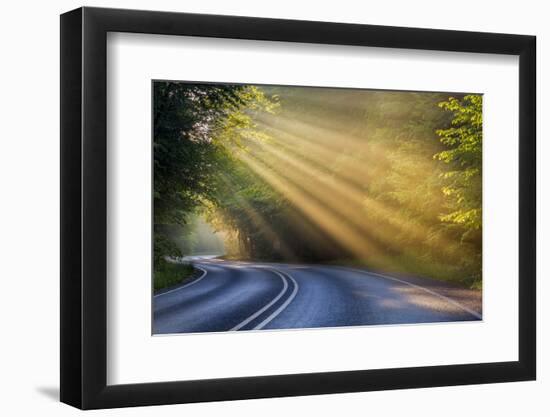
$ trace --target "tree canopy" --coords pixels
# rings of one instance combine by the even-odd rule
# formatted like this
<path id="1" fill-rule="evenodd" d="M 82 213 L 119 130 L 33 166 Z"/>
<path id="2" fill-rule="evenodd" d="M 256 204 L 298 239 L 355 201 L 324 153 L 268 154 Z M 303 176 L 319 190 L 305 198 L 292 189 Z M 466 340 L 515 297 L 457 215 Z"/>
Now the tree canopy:
<path id="1" fill-rule="evenodd" d="M 482 96 L 475 95 L 295 87 L 154 82 L 153 118 L 155 270 L 160 270 L 166 257 L 189 253 L 193 245 L 193 219 L 201 217 L 223 236 L 228 256 L 250 259 L 307 262 L 361 263 L 376 269 L 424 275 L 461 282 L 472 287 L 481 285 L 481 208 Z"/>

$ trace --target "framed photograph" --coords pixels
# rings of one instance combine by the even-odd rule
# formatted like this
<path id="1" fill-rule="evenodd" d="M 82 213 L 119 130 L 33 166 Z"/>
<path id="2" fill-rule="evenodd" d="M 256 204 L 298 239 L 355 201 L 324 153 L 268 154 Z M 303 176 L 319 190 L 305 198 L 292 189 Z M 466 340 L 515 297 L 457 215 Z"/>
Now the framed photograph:
<path id="1" fill-rule="evenodd" d="M 535 40 L 532 36 L 82 7 L 61 16 L 61 402 L 88 409 L 534 380 L 536 375 L 535 258 L 536 239 L 535 142 Z"/>

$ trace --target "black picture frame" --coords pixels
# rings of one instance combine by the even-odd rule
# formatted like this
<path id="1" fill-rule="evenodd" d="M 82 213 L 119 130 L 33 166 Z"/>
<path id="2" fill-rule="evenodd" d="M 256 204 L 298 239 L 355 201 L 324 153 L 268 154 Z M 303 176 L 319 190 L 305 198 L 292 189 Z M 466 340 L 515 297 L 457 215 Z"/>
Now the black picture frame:
<path id="1" fill-rule="evenodd" d="M 535 120 L 536 92 L 536 38 L 532 36 L 288 20 L 83 7 L 61 15 L 61 361 L 61 401 L 82 409 L 89 409 L 337 393 L 532 380 L 536 377 L 536 166 Z M 119 385 L 107 386 L 107 250 L 107 180 L 106 41 L 108 32 L 121 32 L 346 45 L 515 55 L 519 56 L 519 294 L 519 361 L 506 362 L 266 376 Z"/>

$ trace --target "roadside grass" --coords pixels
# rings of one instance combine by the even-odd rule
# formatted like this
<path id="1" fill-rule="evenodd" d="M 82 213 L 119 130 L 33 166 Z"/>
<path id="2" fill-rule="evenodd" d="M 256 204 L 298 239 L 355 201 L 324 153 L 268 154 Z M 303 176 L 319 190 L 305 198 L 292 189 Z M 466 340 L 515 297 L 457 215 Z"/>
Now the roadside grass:
<path id="1" fill-rule="evenodd" d="M 154 272 L 154 289 L 155 291 L 181 283 L 187 279 L 191 278 L 196 270 L 192 265 L 188 264 L 162 262 Z"/>

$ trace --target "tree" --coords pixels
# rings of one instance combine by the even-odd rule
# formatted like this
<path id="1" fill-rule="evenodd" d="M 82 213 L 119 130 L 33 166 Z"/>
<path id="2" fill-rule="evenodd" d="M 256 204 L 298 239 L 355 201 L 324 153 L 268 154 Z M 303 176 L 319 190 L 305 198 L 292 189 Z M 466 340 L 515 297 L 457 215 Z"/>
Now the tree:
<path id="1" fill-rule="evenodd" d="M 253 86 L 196 84 L 160 81 L 153 84 L 153 102 L 154 198 L 154 247 L 156 268 L 162 263 L 165 256 L 180 256 L 181 252 L 175 242 L 174 235 L 187 229 L 184 226 L 196 208 L 202 206 L 204 201 L 215 202 L 218 195 L 219 181 L 219 173 L 224 171 L 231 162 L 231 150 L 233 146 L 239 147 L 243 137 L 260 139 L 253 128 L 251 115 L 260 109 L 269 111 L 276 103 L 267 100 L 259 89 Z M 182 246 L 180 235 L 178 246 Z"/>
<path id="2" fill-rule="evenodd" d="M 450 167 L 448 171 L 441 175 L 443 182 L 442 192 L 446 197 L 445 213 L 440 216 L 441 221 L 448 225 L 451 230 L 455 230 L 460 236 L 460 241 L 463 246 L 463 264 L 465 269 L 471 271 L 474 287 L 481 284 L 482 245 L 482 95 L 467 95 L 461 100 L 452 97 L 438 105 L 444 109 L 452 113 L 453 117 L 450 128 L 437 130 L 440 140 L 448 148 L 433 156 Z"/>
<path id="3" fill-rule="evenodd" d="M 463 239 L 478 239 L 480 244 L 482 221 L 482 115 L 482 95 L 466 95 L 463 100 L 452 98 L 439 104 L 442 108 L 453 113 L 454 117 L 449 128 L 436 130 L 441 139 L 441 142 L 449 148 L 436 154 L 435 158 L 449 165 L 452 169 L 441 175 L 445 184 L 442 190 L 447 198 L 447 206 L 448 212 L 440 217 L 442 221 L 461 226 L 465 229 Z"/>

